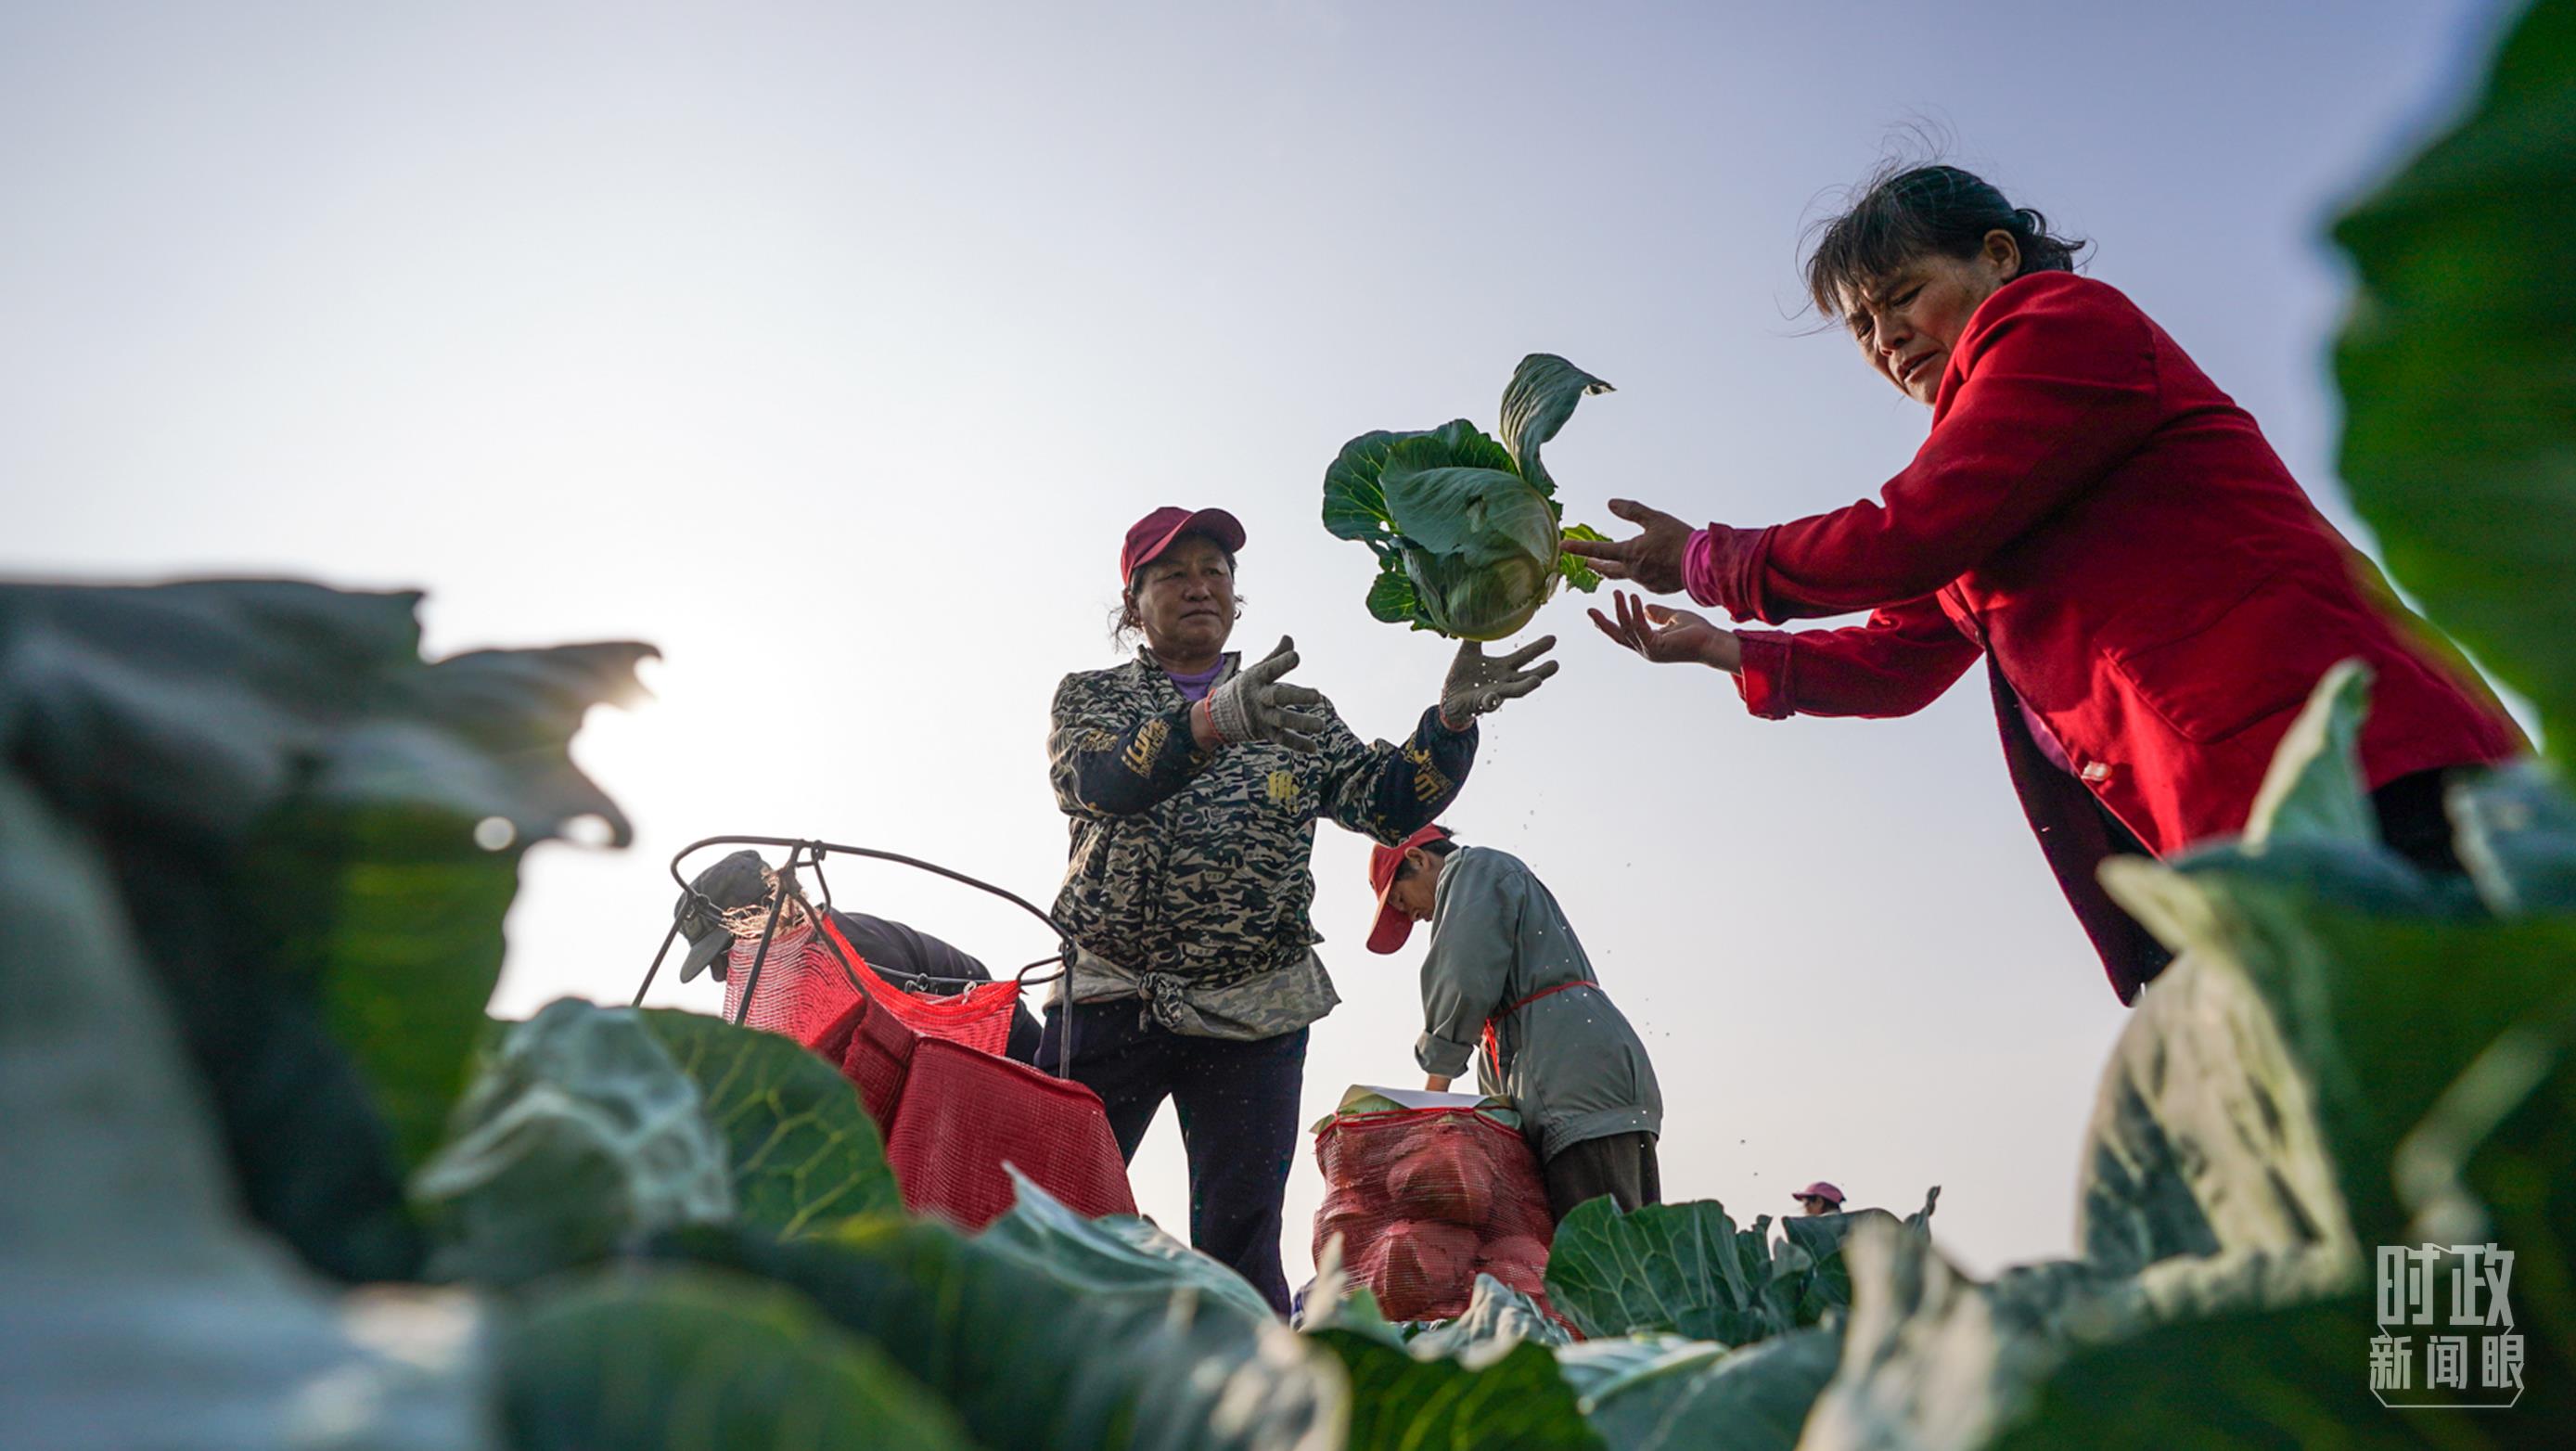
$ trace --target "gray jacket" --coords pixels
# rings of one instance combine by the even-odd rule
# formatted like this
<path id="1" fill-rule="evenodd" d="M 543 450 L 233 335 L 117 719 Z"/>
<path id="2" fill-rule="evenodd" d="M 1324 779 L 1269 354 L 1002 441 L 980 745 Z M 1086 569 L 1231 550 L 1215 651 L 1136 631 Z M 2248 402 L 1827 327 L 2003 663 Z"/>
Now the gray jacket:
<path id="1" fill-rule="evenodd" d="M 1662 1109 L 1659 1087 L 1641 1039 L 1602 990 L 1580 943 L 1552 894 L 1519 859 L 1500 850 L 1469 846 L 1444 857 L 1436 887 L 1429 948 L 1421 969 L 1426 1028 L 1417 1045 L 1417 1061 L 1428 1074 L 1460 1077 L 1474 1058 L 1481 1091 L 1511 1096 L 1522 1114 L 1524 1130 L 1544 1160 L 1581 1141 L 1635 1130 L 1659 1135 Z M 1490 1019 L 1502 1059 L 1499 1076 L 1476 1048 Z M 1562 988 L 1520 1007 L 1513 1006 L 1551 988 Z"/>

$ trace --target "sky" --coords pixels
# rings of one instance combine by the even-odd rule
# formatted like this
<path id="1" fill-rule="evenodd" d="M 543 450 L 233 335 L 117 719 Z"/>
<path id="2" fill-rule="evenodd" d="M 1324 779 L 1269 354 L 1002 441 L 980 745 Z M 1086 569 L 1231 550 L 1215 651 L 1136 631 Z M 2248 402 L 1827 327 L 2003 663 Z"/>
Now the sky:
<path id="1" fill-rule="evenodd" d="M 2336 415 L 2325 350 L 2348 286 L 2323 224 L 2447 114 L 2498 23 L 2488 4 L 1387 4 L 150 6 L 16 3 L 0 11 L 1 574 L 90 581 L 289 574 L 358 589 L 422 588 L 429 650 L 634 638 L 659 645 L 647 706 L 594 712 L 575 753 L 639 825 L 630 852 L 543 846 L 529 856 L 494 1011 L 519 1016 L 563 994 L 625 1002 L 669 923 L 671 853 L 715 833 L 815 836 L 920 855 L 1048 900 L 1067 848 L 1044 772 L 1047 701 L 1063 674 L 1118 662 L 1107 631 L 1124 528 L 1155 505 L 1226 506 L 1247 523 L 1238 647 L 1296 637 L 1302 669 L 1363 736 L 1400 737 L 1435 696 L 1450 647 L 1365 614 L 1372 558 L 1319 525 L 1321 470 L 1355 433 L 1493 418 L 1513 363 L 1548 350 L 1612 381 L 1548 451 L 1571 520 L 1606 524 L 1609 497 L 1749 526 L 1870 496 L 1918 447 L 1928 420 L 1799 309 L 1802 230 L 1890 152 L 1966 164 L 2094 245 L 2086 269 L 2126 290 L 2259 420 L 2293 470 L 2358 539 L 2332 473 Z M 2099 1072 L 2125 1018 L 2018 815 L 1978 676 L 1904 721 L 1753 720 L 1717 672 L 1639 662 L 1597 635 L 1570 596 L 1543 610 L 1563 671 L 1494 717 L 1451 826 L 1527 861 L 1559 898 L 1662 1078 L 1664 1193 L 1777 1216 L 1812 1178 L 1904 1212 L 1940 1185 L 1939 1240 L 1976 1271 L 2071 1251 L 2078 1161 Z M 1315 919 L 1344 1004 L 1313 1030 L 1302 1122 L 1359 1082 L 1415 1084 L 1420 938 L 1393 959 L 1366 954 L 1365 842 L 1322 828 Z M 1006 968 L 1055 950 L 1040 924 L 968 891 L 896 868 L 837 867 L 841 904 L 905 920 Z M 1167 1113 L 1133 1167 L 1143 1211 L 1186 1225 L 1180 1143 Z M 1290 1182 L 1285 1256 L 1300 1283 L 1321 1179 L 1308 1156 Z M 719 989 L 664 980 L 651 1001 L 714 1011 Z"/>

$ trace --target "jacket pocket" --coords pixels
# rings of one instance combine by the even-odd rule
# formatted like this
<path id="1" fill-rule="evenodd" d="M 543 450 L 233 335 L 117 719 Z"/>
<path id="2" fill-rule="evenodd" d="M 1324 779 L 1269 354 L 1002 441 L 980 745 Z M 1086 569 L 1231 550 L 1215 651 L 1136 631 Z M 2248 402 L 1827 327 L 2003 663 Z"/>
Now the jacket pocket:
<path id="1" fill-rule="evenodd" d="M 2178 735 L 2201 745 L 2223 741 L 2305 700 L 2336 656 L 2331 625 L 2295 581 L 2276 574 L 2260 581 L 2206 622 L 2164 642 L 2109 652 L 2109 664 L 2133 694 Z"/>

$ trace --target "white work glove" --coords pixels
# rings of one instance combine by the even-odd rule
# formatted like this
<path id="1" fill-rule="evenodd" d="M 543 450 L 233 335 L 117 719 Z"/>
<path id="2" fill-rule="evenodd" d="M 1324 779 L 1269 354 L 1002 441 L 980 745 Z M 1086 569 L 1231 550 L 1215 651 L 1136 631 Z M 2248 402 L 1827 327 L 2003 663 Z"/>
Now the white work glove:
<path id="1" fill-rule="evenodd" d="M 1556 643 L 1552 635 L 1503 657 L 1486 657 L 1478 641 L 1463 641 L 1442 688 L 1439 705 L 1442 722 L 1453 731 L 1464 731 L 1475 717 L 1496 710 L 1504 701 L 1529 694 L 1558 670 L 1558 662 L 1549 660 L 1525 670 Z"/>
<path id="2" fill-rule="evenodd" d="M 1256 664 L 1244 668 L 1209 693 L 1203 703 L 1210 728 L 1223 746 L 1266 741 L 1298 752 L 1313 752 L 1327 720 L 1323 714 L 1298 708 L 1320 704 L 1325 699 L 1318 691 L 1277 681 L 1300 662 L 1290 638 L 1284 636 L 1272 653 Z"/>

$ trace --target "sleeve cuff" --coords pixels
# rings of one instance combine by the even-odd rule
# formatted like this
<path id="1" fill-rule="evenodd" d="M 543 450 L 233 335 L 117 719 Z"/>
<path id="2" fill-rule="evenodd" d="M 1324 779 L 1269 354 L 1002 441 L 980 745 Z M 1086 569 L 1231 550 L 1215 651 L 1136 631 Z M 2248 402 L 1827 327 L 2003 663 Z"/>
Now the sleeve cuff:
<path id="1" fill-rule="evenodd" d="M 1477 719 L 1471 715 L 1465 726 L 1452 729 L 1443 718 L 1440 706 L 1436 703 L 1425 712 L 1420 728 L 1426 732 L 1436 732 L 1441 735 L 1457 739 L 1473 738 L 1477 731 Z"/>
<path id="2" fill-rule="evenodd" d="M 1715 607 L 1721 604 L 1716 583 L 1714 531 L 1718 526 L 1694 530 L 1685 547 L 1683 575 L 1686 592 L 1695 602 L 1705 607 Z"/>
<path id="3" fill-rule="evenodd" d="M 1172 744 L 1186 775 L 1194 775 L 1204 770 L 1218 758 L 1223 747 L 1205 748 L 1198 743 L 1195 732 L 1195 719 L 1200 708 L 1199 702 L 1184 705 L 1176 715 L 1165 717 L 1171 728 Z"/>
<path id="4" fill-rule="evenodd" d="M 1784 719 L 1795 713 L 1792 702 L 1793 636 L 1784 632 L 1761 631 L 1740 631 L 1741 663 L 1735 680 L 1749 713 L 1765 719 Z"/>
<path id="5" fill-rule="evenodd" d="M 1475 1045 L 1455 1043 L 1426 1032 L 1417 1041 L 1416 1057 L 1418 1066 L 1427 1074 L 1454 1079 L 1463 1076 L 1472 1063 Z"/>
<path id="6" fill-rule="evenodd" d="M 1767 567 L 1770 543 L 1777 526 L 1754 530 L 1741 530 L 1714 523 L 1690 536 L 1684 555 L 1684 586 L 1694 601 L 1704 606 L 1724 608 L 1734 619 L 1781 623 L 1766 613 L 1762 584 Z"/>

